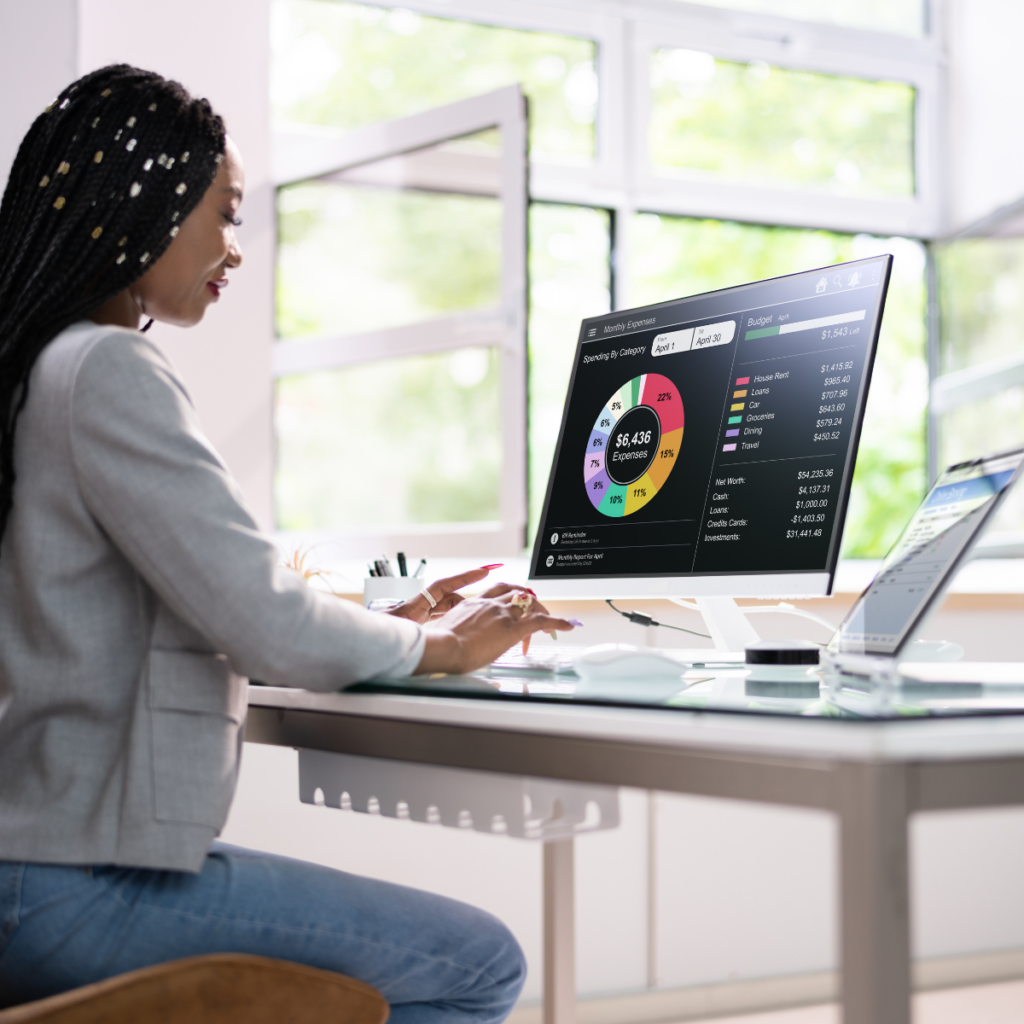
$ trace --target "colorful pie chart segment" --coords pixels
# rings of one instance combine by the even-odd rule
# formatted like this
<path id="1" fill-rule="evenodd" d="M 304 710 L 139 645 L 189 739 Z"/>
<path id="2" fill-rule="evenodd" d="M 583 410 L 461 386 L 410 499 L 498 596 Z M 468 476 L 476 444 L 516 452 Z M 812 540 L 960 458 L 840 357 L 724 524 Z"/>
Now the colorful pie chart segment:
<path id="1" fill-rule="evenodd" d="M 589 438 L 584 464 L 584 483 L 590 501 L 598 511 L 607 516 L 616 518 L 632 514 L 653 499 L 668 478 L 677 458 L 684 431 L 684 410 L 678 390 L 672 381 L 660 374 L 643 374 L 627 382 L 610 396 L 596 419 Z"/>

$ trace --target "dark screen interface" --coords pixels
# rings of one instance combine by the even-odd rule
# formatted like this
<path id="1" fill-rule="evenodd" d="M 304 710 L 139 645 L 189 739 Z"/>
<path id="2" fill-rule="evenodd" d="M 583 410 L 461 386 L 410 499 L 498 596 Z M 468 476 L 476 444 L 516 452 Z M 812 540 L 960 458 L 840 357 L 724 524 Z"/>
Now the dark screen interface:
<path id="1" fill-rule="evenodd" d="M 554 578 L 826 571 L 834 566 L 891 260 L 883 256 L 584 321 L 530 575 Z"/>

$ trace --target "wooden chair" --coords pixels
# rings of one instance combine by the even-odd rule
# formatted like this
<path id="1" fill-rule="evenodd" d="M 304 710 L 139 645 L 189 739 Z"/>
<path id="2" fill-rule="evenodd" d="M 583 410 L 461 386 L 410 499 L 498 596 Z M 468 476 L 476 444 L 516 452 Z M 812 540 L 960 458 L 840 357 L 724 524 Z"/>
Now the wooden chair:
<path id="1" fill-rule="evenodd" d="M 342 975 L 302 965 L 250 955 L 216 954 L 178 960 L 141 969 L 41 1000 L 0 1011 L 0 1024 L 326 1024 L 386 1024 L 390 1006 L 374 987 Z"/>

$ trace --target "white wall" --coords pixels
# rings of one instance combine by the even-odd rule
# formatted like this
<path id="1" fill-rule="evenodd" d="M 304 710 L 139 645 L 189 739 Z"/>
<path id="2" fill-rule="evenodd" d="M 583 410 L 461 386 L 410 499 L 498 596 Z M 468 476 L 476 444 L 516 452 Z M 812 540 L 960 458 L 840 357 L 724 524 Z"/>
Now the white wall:
<path id="1" fill-rule="evenodd" d="M 9 171 L 21 139 L 35 118 L 62 88 L 77 77 L 77 46 L 78 24 L 76 0 L 33 0 L 29 2 L 1 1 L 0 6 L 0 149 L 0 189 L 6 186 Z"/>
<path id="2" fill-rule="evenodd" d="M 962 227 L 997 208 L 1024 196 L 1024 133 L 1020 132 L 1024 87 L 1020 73 L 1020 42 L 1024 35 L 1024 5 L 1017 0 L 949 0 L 948 13 L 949 65 L 949 121 L 947 143 L 949 158 L 949 222 L 952 228 Z"/>
<path id="3" fill-rule="evenodd" d="M 81 73 L 115 62 L 128 62 L 181 81 L 191 92 L 206 96 L 225 120 L 244 157 L 247 180 L 239 237 L 245 258 L 244 266 L 230 275 L 230 287 L 201 325 L 187 332 L 155 324 L 150 336 L 168 352 L 189 385 L 206 430 L 242 486 L 259 521 L 266 528 L 272 527 L 271 462 L 272 447 L 270 349 L 273 338 L 273 192 L 269 176 L 269 0 L 176 0 L 172 3 L 150 0 L 79 0 L 78 62 Z"/>

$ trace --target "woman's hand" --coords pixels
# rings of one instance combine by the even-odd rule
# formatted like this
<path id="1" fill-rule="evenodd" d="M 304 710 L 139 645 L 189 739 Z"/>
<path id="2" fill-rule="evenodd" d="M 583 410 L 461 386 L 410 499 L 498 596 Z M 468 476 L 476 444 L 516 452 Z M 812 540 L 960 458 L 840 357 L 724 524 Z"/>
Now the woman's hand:
<path id="1" fill-rule="evenodd" d="M 387 614 L 407 618 L 422 624 L 433 618 L 442 616 L 464 600 L 463 596 L 456 592 L 462 588 L 485 579 L 491 570 L 500 567 L 500 563 L 478 568 L 456 576 L 435 581 L 426 588 L 436 602 L 433 608 L 422 593 L 389 610 Z"/>
<path id="2" fill-rule="evenodd" d="M 567 620 L 551 616 L 545 607 L 535 600 L 526 588 L 498 584 L 479 597 L 462 599 L 428 629 L 424 653 L 416 674 L 440 672 L 462 674 L 476 670 L 492 661 L 518 642 L 530 637 L 536 631 L 572 630 L 573 624 Z"/>

